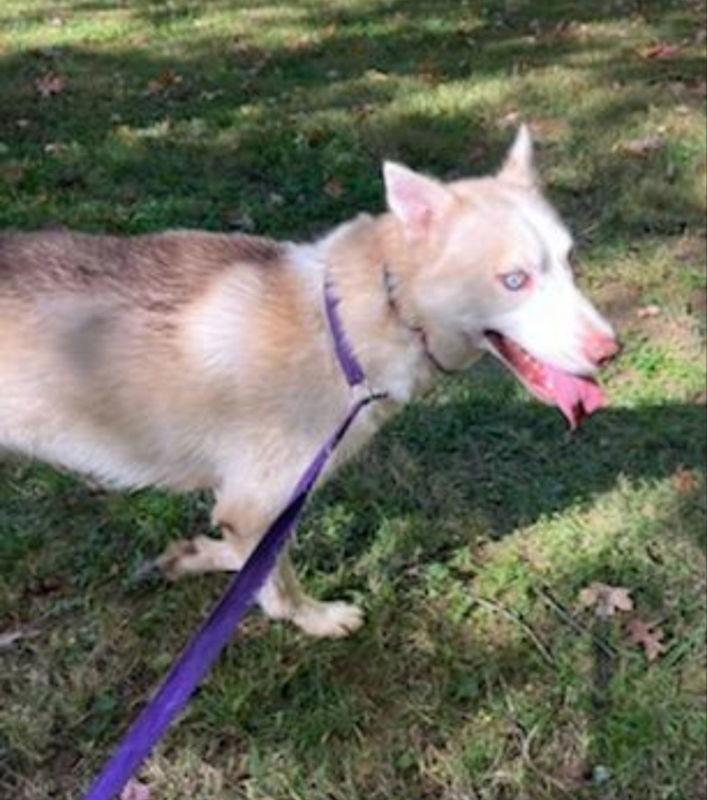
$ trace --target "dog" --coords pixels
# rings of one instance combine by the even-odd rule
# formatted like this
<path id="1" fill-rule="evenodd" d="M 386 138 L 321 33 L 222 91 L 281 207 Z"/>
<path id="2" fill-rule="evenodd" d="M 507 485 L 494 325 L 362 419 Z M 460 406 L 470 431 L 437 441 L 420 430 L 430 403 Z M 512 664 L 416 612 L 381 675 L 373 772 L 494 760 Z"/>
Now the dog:
<path id="1" fill-rule="evenodd" d="M 496 175 L 444 183 L 388 161 L 383 168 L 388 211 L 376 217 L 363 213 L 310 244 L 186 230 L 131 237 L 96 236 L 69 232 L 10 233 L 0 237 L 0 447 L 44 460 L 118 488 L 165 487 L 179 491 L 207 489 L 214 493 L 213 522 L 222 535 L 173 542 L 156 561 L 166 576 L 241 568 L 266 528 L 283 507 L 302 471 L 351 406 L 351 391 L 338 364 L 324 310 L 324 282 L 336 296 L 345 339 L 365 373 L 367 385 L 388 397 L 365 408 L 335 453 L 324 478 L 352 457 L 394 413 L 445 373 L 464 370 L 486 351 L 496 356 L 543 402 L 558 405 L 573 426 L 605 402 L 592 374 L 618 351 L 615 331 L 575 286 L 570 265 L 571 235 L 542 193 L 536 173 L 530 132 L 522 126 Z M 362 624 L 361 609 L 345 602 L 321 602 L 305 594 L 285 553 L 258 597 L 268 617 L 290 620 L 311 636 L 345 636 Z"/>

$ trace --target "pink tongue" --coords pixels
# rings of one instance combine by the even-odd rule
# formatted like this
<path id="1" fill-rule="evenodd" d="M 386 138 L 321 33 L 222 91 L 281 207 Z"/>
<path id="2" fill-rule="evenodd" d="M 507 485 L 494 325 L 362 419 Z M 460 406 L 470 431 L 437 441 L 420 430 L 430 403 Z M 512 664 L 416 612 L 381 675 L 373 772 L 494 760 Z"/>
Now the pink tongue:
<path id="1" fill-rule="evenodd" d="M 554 368 L 548 365 L 544 365 L 546 370 L 553 397 L 573 429 L 587 416 L 605 405 L 605 396 L 601 389 L 593 379 L 573 375 Z"/>

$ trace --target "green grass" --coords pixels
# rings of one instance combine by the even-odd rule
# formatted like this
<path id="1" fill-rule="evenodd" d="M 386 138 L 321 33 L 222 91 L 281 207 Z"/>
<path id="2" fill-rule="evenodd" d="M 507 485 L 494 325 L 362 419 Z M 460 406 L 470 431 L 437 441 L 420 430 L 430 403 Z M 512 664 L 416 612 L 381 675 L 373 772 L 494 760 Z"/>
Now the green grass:
<path id="1" fill-rule="evenodd" d="M 379 160 L 389 156 L 447 177 L 497 166 L 518 115 L 534 123 L 548 193 L 579 236 L 583 284 L 618 323 L 627 347 L 605 378 L 613 403 L 570 437 L 557 413 L 535 404 L 497 367 L 486 363 L 462 379 L 447 382 L 388 427 L 359 464 L 349 467 L 315 499 L 301 527 L 296 557 L 312 592 L 363 601 L 368 625 L 350 641 L 314 642 L 255 613 L 140 775 L 163 800 L 695 800 L 705 795 L 705 597 L 704 4 L 682 0 L 605 2 L 296 0 L 285 4 L 241 0 L 4 0 L 0 7 L 0 226 L 23 228 L 63 225 L 104 232 L 137 232 L 167 227 L 250 228 L 276 236 L 307 238 L 363 209 L 382 208 Z M 10 459 L 0 465 L 0 633 L 19 630 L 28 635 L 0 649 L 0 800 L 74 799 L 221 590 L 225 576 L 206 576 L 172 585 L 134 580 L 135 570 L 175 537 L 207 528 L 208 498 L 157 493 L 103 494 L 48 468 Z M 630 587 L 640 615 L 662 625 L 669 650 L 653 664 L 625 640 L 620 621 L 602 622 L 578 606 L 578 592 L 593 580 Z M 627 155 L 625 144 L 658 133 L 665 144 L 645 157 Z M 63 92 L 41 98 L 35 83 L 51 71 L 63 76 Z M 641 51 L 661 40 L 681 47 L 669 58 L 646 58 Z M 614 650 L 597 650 L 597 635 Z M 637 313 L 655 304 L 658 316 Z"/>

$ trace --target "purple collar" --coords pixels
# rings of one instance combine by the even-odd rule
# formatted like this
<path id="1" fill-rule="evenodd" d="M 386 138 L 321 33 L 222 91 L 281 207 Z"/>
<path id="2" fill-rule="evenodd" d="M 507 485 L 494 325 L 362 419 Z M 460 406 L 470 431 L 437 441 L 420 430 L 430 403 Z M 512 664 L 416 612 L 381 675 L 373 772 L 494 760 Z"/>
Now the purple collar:
<path id="1" fill-rule="evenodd" d="M 344 332 L 340 315 L 338 310 L 339 298 L 335 297 L 330 282 L 326 281 L 324 289 L 325 312 L 337 359 L 349 386 L 354 387 L 364 382 L 365 375 L 359 362 L 352 351 L 350 344 Z"/>
<path id="2" fill-rule="evenodd" d="M 324 289 L 325 312 L 337 360 L 349 386 L 353 387 L 363 383 L 365 379 L 365 374 L 358 360 L 355 356 L 344 331 L 340 315 L 338 310 L 339 298 L 335 297 L 331 284 L 327 279 Z M 388 306 L 390 310 L 403 327 L 418 338 L 423 352 L 432 365 L 440 372 L 446 375 L 455 375 L 456 371 L 447 368 L 440 362 L 431 350 L 425 329 L 420 325 L 414 325 L 406 321 L 402 315 L 394 293 L 394 279 L 388 264 L 383 264 L 383 282 Z"/>

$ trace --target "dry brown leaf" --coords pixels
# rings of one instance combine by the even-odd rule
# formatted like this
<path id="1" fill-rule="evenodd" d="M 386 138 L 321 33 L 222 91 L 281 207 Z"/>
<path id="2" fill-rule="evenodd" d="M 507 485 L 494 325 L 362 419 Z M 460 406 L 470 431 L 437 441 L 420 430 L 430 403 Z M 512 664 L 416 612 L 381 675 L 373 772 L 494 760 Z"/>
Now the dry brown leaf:
<path id="1" fill-rule="evenodd" d="M 579 601 L 582 606 L 589 607 L 594 607 L 597 616 L 604 617 L 610 617 L 617 611 L 629 611 L 633 609 L 633 602 L 630 596 L 630 590 L 624 587 L 617 587 L 598 582 L 593 582 L 588 586 L 581 590 L 579 594 Z"/>
<path id="2" fill-rule="evenodd" d="M 613 151 L 632 156 L 641 157 L 645 157 L 665 146 L 666 140 L 662 134 L 651 134 L 646 136 L 624 142 L 621 142 L 614 146 Z"/>
<path id="3" fill-rule="evenodd" d="M 26 167 L 20 163 L 14 162 L 8 162 L 0 166 L 0 178 L 11 185 L 18 185 L 24 178 L 26 171 Z"/>
<path id="4" fill-rule="evenodd" d="M 337 178 L 332 178 L 326 182 L 324 186 L 324 191 L 328 196 L 333 198 L 337 198 L 341 196 L 343 192 L 343 186 L 341 181 Z"/>
<path id="5" fill-rule="evenodd" d="M 695 491 L 698 487 L 698 480 L 694 471 L 683 466 L 679 466 L 673 474 L 672 479 L 673 485 L 680 494 L 689 494 Z"/>
<path id="6" fill-rule="evenodd" d="M 163 92 L 172 87 L 183 83 L 183 77 L 171 69 L 168 69 L 159 74 L 156 78 L 152 80 L 148 83 L 147 92 L 148 95 L 154 95 Z"/>
<path id="7" fill-rule="evenodd" d="M 35 82 L 35 86 L 38 93 L 43 97 L 47 97 L 58 94 L 64 91 L 66 87 L 66 79 L 61 75 L 52 71 L 46 73 Z"/>
<path id="8" fill-rule="evenodd" d="M 664 41 L 662 41 L 639 50 L 639 55 L 645 59 L 656 59 L 669 58 L 679 54 L 682 48 L 678 45 L 670 44 Z"/>
<path id="9" fill-rule="evenodd" d="M 535 118 L 529 122 L 529 126 L 534 136 L 540 139 L 555 139 L 560 138 L 568 131 L 568 125 L 566 121 L 554 118 Z"/>
<path id="10" fill-rule="evenodd" d="M 626 624 L 626 628 L 628 635 L 628 641 L 633 644 L 643 647 L 648 661 L 653 661 L 667 649 L 662 640 L 664 635 L 657 623 L 647 623 L 636 617 L 631 617 Z"/>
<path id="11" fill-rule="evenodd" d="M 435 62 L 429 58 L 425 58 L 418 63 L 417 68 L 417 75 L 421 78 L 429 83 L 437 83 L 442 80 L 443 76 L 442 72 Z"/>

